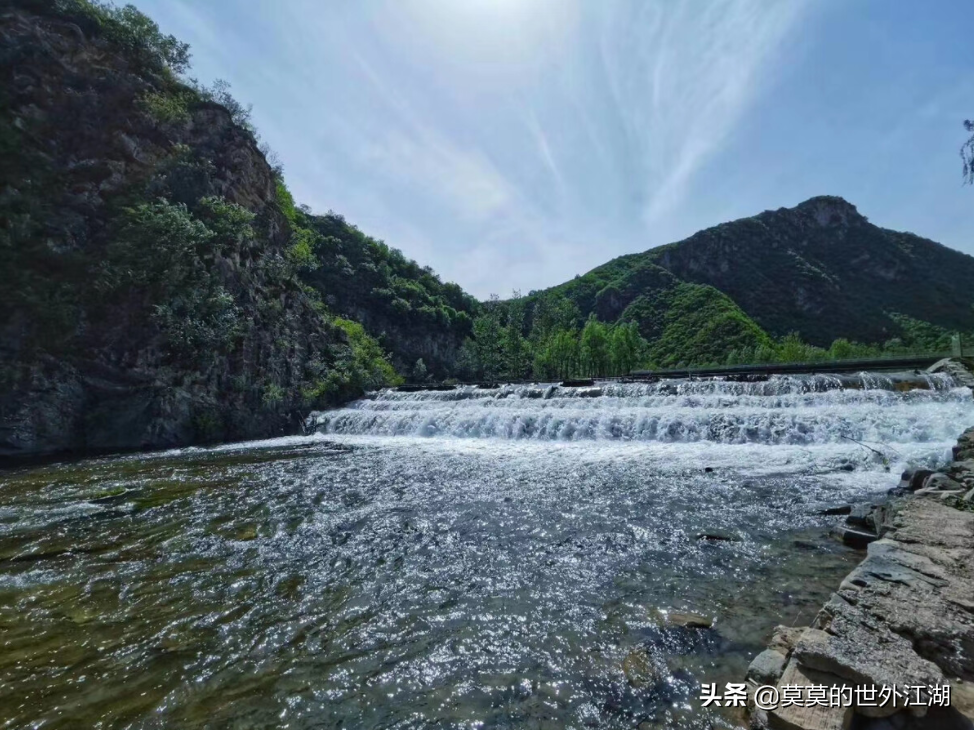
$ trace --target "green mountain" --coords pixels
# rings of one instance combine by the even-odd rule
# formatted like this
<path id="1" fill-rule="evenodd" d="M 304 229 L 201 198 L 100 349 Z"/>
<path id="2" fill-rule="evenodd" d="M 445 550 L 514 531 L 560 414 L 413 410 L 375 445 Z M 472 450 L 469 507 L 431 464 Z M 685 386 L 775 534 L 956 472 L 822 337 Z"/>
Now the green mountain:
<path id="1" fill-rule="evenodd" d="M 922 341 L 943 347 L 949 331 L 974 331 L 974 258 L 932 241 L 875 226 L 842 198 L 825 196 L 810 199 L 793 208 L 767 212 L 704 230 L 682 241 L 615 259 L 565 284 L 529 295 L 532 302 L 565 296 L 577 306 L 582 320 L 591 315 L 606 323 L 634 321 L 649 344 L 651 363 L 664 366 L 725 361 L 731 351 L 761 348 L 794 332 L 807 343 L 826 348 L 837 339 L 880 344 L 889 341 Z"/>
<path id="2" fill-rule="evenodd" d="M 429 377 L 445 380 L 456 373 L 458 353 L 465 339 L 472 335 L 472 321 L 480 311 L 480 303 L 455 284 L 442 282 L 432 270 L 404 257 L 401 252 L 366 235 L 336 214 L 309 217 L 308 224 L 321 239 L 315 249 L 317 266 L 303 272 L 302 278 L 320 294 L 322 300 L 332 311 L 361 323 L 391 355 L 394 366 L 402 373 L 413 373 L 419 360 Z"/>
<path id="3" fill-rule="evenodd" d="M 754 320 L 775 337 L 798 331 L 806 341 L 823 347 L 839 337 L 862 342 L 880 342 L 907 334 L 903 316 L 951 330 L 974 330 L 974 258 L 914 234 L 888 230 L 872 224 L 849 203 L 839 197 L 823 196 L 808 200 L 793 208 L 770 211 L 702 231 L 683 241 L 654 249 L 640 255 L 685 281 L 711 285 L 728 295 Z"/>

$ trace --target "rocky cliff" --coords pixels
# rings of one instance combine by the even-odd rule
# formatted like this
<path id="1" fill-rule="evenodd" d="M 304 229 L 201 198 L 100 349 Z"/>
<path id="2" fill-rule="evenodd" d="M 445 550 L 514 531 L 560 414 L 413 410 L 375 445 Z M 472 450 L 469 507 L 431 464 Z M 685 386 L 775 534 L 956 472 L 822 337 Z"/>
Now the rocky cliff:
<path id="1" fill-rule="evenodd" d="M 293 226 L 279 202 L 280 181 L 248 128 L 227 108 L 177 77 L 181 46 L 134 10 L 115 11 L 83 2 L 24 2 L 0 5 L 0 239 L 6 272 L 0 294 L 0 456 L 142 448 L 278 434 L 296 428 L 301 413 L 313 404 L 341 400 L 395 377 L 376 344 L 356 324 L 339 319 L 298 279 Z"/>

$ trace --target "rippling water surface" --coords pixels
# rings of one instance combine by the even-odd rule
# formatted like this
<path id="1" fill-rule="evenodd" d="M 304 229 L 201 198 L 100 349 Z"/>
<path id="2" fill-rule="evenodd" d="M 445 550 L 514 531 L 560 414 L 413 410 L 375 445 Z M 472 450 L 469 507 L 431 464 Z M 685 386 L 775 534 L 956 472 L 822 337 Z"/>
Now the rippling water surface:
<path id="1" fill-rule="evenodd" d="M 0 722 L 10 727 L 573 728 L 733 727 L 735 714 L 706 714 L 697 700 L 699 682 L 737 680 L 776 624 L 806 623 L 859 556 L 825 537 L 831 518 L 817 516 L 822 505 L 871 498 L 892 486 L 902 465 L 944 461 L 957 434 L 974 420 L 971 392 L 934 377 L 925 389 L 900 392 L 884 377 L 775 378 L 765 383 L 684 382 L 571 390 L 547 386 L 421 393 L 383 393 L 318 417 L 316 435 L 221 447 L 63 463 L 0 472 Z M 714 619 L 711 629 L 684 627 L 678 615 L 689 611 Z"/>

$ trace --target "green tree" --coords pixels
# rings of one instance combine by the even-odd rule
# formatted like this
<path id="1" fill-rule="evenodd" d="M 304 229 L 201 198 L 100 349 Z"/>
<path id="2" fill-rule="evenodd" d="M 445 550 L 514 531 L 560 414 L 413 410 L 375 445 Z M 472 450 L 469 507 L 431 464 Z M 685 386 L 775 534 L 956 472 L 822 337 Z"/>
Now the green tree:
<path id="1" fill-rule="evenodd" d="M 525 302 L 519 291 L 515 291 L 512 298 L 506 306 L 507 322 L 502 332 L 503 362 L 505 374 L 510 378 L 518 380 L 524 378 L 528 373 L 531 362 L 531 355 L 529 345 L 523 334 L 525 318 Z"/>
<path id="2" fill-rule="evenodd" d="M 427 377 L 427 368 L 422 358 L 418 358 L 413 366 L 411 376 L 413 381 L 417 383 L 422 383 L 426 381 Z"/>
<path id="3" fill-rule="evenodd" d="M 609 351 L 612 373 L 618 375 L 627 375 L 636 365 L 640 358 L 645 346 L 645 342 L 639 334 L 637 325 L 632 322 L 617 324 L 611 331 L 609 337 Z"/>
<path id="4" fill-rule="evenodd" d="M 485 303 L 483 313 L 473 321 L 473 331 L 477 357 L 483 377 L 488 380 L 493 381 L 498 379 L 502 373 L 505 365 L 504 348 L 504 329 L 501 323 L 499 298 L 495 295 L 491 295 L 489 301 Z"/>
<path id="5" fill-rule="evenodd" d="M 573 377 L 579 372 L 580 362 L 580 347 L 576 330 L 558 330 L 550 339 L 547 350 L 552 375 L 564 379 Z"/>
<path id="6" fill-rule="evenodd" d="M 596 319 L 593 313 L 589 318 L 581 334 L 580 343 L 580 353 L 582 369 L 585 374 L 594 377 L 599 377 L 607 374 L 610 364 L 609 339 L 606 325 Z"/>

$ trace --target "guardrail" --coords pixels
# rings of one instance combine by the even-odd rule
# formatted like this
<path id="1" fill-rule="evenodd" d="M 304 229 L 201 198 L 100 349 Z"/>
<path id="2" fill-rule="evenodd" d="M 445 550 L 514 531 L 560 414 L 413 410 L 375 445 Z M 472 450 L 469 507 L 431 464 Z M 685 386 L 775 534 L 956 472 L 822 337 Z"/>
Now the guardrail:
<path id="1" fill-rule="evenodd" d="M 635 379 L 697 377 L 712 377 L 726 375 L 771 374 L 826 373 L 903 370 L 926 368 L 938 361 L 953 356 L 948 352 L 898 357 L 846 360 L 829 360 L 793 363 L 768 363 L 707 368 L 686 368 L 659 370 L 642 370 L 630 372 L 629 377 Z"/>

